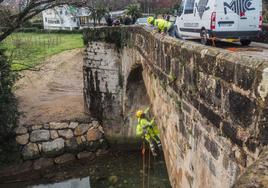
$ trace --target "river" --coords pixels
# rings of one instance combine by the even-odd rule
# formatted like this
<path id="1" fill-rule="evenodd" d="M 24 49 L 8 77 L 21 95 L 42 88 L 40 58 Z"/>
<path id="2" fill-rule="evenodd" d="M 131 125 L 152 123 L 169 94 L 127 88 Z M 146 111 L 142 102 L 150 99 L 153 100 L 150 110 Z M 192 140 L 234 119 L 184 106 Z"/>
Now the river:
<path id="1" fill-rule="evenodd" d="M 104 155 L 98 157 L 93 160 L 79 160 L 63 165 L 58 165 L 42 170 L 29 172 L 24 174 L 6 178 L 4 180 L 0 178 L 0 187 L 3 188 L 115 188 L 119 187 L 124 188 L 170 188 L 165 162 L 162 156 L 155 158 L 153 158 L 151 154 L 149 160 L 148 149 L 145 154 L 145 164 L 143 167 L 143 159 L 141 151 L 131 152 L 110 152 Z M 150 159 L 150 166 L 149 164 Z"/>

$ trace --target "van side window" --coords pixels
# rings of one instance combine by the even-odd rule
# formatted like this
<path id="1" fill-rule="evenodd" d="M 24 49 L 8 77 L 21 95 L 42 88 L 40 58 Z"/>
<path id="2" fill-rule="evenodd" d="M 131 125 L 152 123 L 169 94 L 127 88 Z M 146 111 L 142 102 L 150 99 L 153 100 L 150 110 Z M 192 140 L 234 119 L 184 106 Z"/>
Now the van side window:
<path id="1" fill-rule="evenodd" d="M 184 6 L 185 0 L 182 0 L 179 8 L 177 14 L 179 17 L 181 16 L 184 10 Z"/>
<path id="2" fill-rule="evenodd" d="M 184 14 L 192 14 L 194 10 L 194 6 L 195 0 L 187 0 L 186 2 Z"/>

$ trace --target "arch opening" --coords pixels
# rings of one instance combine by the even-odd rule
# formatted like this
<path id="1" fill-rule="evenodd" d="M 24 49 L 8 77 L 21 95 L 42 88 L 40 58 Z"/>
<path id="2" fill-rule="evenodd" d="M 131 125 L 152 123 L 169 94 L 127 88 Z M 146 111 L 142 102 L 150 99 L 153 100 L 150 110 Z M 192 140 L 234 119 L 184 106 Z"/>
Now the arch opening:
<path id="1" fill-rule="evenodd" d="M 135 112 L 139 109 L 144 109 L 150 106 L 150 101 L 147 92 L 143 77 L 143 69 L 141 64 L 135 67 L 130 73 L 127 79 L 126 90 L 126 94 L 124 102 L 124 124 L 129 126 L 128 130 L 128 134 L 132 134 L 131 135 L 135 134 L 135 130 L 137 122 L 136 118 L 135 117 Z"/>

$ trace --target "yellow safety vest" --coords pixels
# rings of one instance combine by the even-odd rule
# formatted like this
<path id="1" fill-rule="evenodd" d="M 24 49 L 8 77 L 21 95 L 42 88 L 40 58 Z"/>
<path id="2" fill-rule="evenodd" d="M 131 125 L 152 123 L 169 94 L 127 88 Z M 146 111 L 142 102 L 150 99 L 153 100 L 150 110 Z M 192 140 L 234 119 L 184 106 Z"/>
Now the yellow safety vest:
<path id="1" fill-rule="evenodd" d="M 155 19 L 154 23 L 154 27 L 155 26 L 162 32 L 168 31 L 171 27 L 172 25 L 172 23 L 167 21 L 163 19 Z"/>

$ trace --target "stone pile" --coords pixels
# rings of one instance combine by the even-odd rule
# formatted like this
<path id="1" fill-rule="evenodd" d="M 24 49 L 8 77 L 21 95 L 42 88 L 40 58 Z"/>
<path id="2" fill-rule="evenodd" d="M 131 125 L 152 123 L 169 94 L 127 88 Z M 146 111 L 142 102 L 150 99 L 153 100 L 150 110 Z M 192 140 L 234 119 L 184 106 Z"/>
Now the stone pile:
<path id="1" fill-rule="evenodd" d="M 102 127 L 97 121 L 93 121 L 89 123 L 67 122 L 69 123 L 63 122 L 59 123 L 53 122 L 41 125 L 29 126 L 20 126 L 15 129 L 16 136 L 16 140 L 21 149 L 21 153 L 24 160 L 29 160 L 41 158 L 52 158 L 57 157 L 59 158 L 55 158 L 55 162 L 62 163 L 60 162 L 72 158 L 68 155 L 76 156 L 78 158 L 84 158 L 89 155 L 89 153 L 93 152 L 99 149 L 103 149 L 107 147 L 107 143 L 104 137 L 104 132 Z M 63 154 L 63 159 L 62 159 L 58 157 Z"/>

